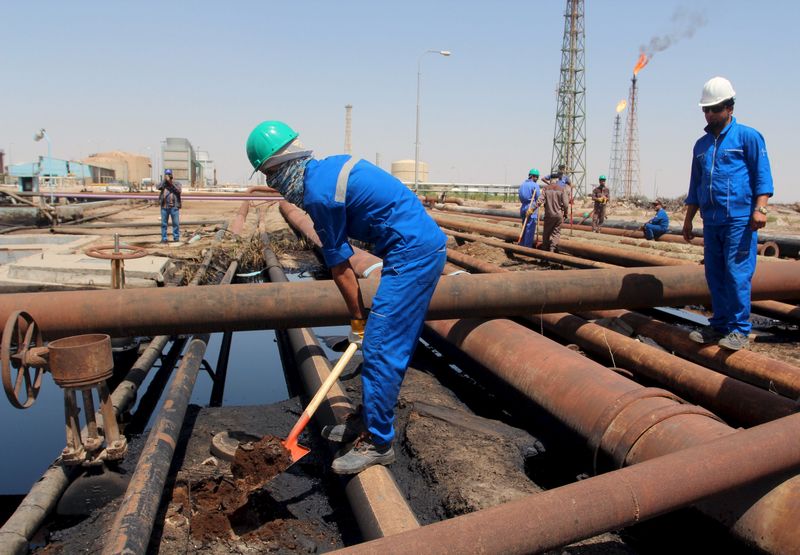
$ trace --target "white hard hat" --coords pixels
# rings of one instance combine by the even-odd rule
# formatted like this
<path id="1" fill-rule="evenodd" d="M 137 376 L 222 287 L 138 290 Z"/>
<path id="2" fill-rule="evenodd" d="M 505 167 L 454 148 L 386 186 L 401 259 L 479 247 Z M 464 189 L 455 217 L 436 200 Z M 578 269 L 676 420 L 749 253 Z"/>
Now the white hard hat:
<path id="1" fill-rule="evenodd" d="M 699 104 L 700 107 L 712 106 L 731 99 L 735 97 L 735 92 L 729 80 L 722 77 L 714 77 L 706 82 L 703 87 L 702 95 Z"/>

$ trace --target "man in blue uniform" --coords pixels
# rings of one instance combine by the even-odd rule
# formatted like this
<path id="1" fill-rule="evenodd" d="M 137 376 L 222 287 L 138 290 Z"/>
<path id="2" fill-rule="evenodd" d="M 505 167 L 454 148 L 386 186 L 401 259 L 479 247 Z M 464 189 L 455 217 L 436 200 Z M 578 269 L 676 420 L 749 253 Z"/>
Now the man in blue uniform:
<path id="1" fill-rule="evenodd" d="M 322 254 L 352 316 L 350 340 L 360 344 L 362 351 L 363 408 L 360 415 L 323 430 L 323 435 L 333 441 L 356 441 L 333 461 L 333 471 L 340 474 L 355 474 L 375 464 L 390 464 L 395 458 L 393 447 L 395 407 L 404 375 L 423 328 L 426 312 L 446 260 L 446 237 L 425 211 L 415 194 L 394 177 L 369 162 L 342 155 L 317 160 L 297 140 L 298 134 L 283 122 L 266 120 L 254 129 L 247 140 L 247 153 L 253 168 L 266 174 L 268 184 L 280 191 L 286 200 L 307 211 L 322 243 Z M 357 277 L 349 261 L 353 252 L 348 237 L 374 245 L 373 253 L 383 259 L 380 283 L 367 318 Z"/>
<path id="2" fill-rule="evenodd" d="M 540 195 L 540 188 L 537 182 L 540 174 L 538 169 L 533 168 L 529 172 L 528 179 L 520 185 L 518 194 L 521 205 L 520 210 L 520 216 L 523 222 L 524 227 L 519 244 L 526 247 L 533 247 L 535 230 L 538 222 L 538 202 Z"/>
<path id="3" fill-rule="evenodd" d="M 700 104 L 707 122 L 706 133 L 694 145 L 689 190 L 685 203 L 687 210 L 682 233 L 686 241 L 692 240 L 692 220 L 699 209 L 703 222 L 705 273 L 712 300 L 713 316 L 708 327 L 691 332 L 690 338 L 699 343 L 718 342 L 718 346 L 731 350 L 738 350 L 749 346 L 751 281 L 756 266 L 757 230 L 766 225 L 768 199 L 773 195 L 773 182 L 764 137 L 755 129 L 739 124 L 733 116 L 735 92 L 727 79 L 715 76 L 704 85 Z"/>
<path id="4" fill-rule="evenodd" d="M 656 239 L 668 231 L 669 225 L 669 218 L 667 212 L 664 210 L 662 201 L 658 199 L 652 203 L 652 207 L 656 210 L 656 215 L 641 227 L 644 232 L 646 239 L 651 240 Z"/>
<path id="5" fill-rule="evenodd" d="M 554 183 L 561 187 L 567 187 L 571 185 L 569 177 L 565 174 L 566 168 L 565 164 L 560 164 L 557 171 L 554 171 L 550 174 L 543 178 L 543 182 L 549 185 Z"/>

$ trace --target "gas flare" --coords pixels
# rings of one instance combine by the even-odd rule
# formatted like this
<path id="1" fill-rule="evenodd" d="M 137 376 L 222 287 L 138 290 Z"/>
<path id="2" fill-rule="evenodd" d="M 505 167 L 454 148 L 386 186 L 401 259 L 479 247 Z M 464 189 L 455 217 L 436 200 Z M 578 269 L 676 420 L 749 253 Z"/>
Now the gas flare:
<path id="1" fill-rule="evenodd" d="M 641 69 L 642 70 L 647 64 L 649 60 L 646 54 L 642 52 L 639 57 L 633 71 L 635 77 Z"/>
<path id="2" fill-rule="evenodd" d="M 625 109 L 627 105 L 627 100 L 623 99 L 617 104 L 616 108 L 616 112 L 619 113 Z"/>

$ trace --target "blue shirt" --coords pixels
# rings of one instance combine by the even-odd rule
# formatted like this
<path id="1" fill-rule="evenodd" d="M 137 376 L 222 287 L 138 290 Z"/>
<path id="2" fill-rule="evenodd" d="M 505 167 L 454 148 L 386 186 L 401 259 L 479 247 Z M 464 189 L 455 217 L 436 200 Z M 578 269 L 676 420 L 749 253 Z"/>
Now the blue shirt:
<path id="1" fill-rule="evenodd" d="M 328 267 L 335 266 L 349 259 L 354 254 L 347 237 L 373 244 L 373 254 L 384 259 L 384 268 L 421 258 L 445 246 L 446 237 L 439 227 L 427 213 L 415 194 L 397 179 L 369 162 L 362 159 L 354 165 L 350 173 L 344 202 L 336 202 L 335 197 L 336 182 L 341 169 L 350 156 L 338 155 L 319 160 L 311 160 L 306 167 L 304 178 L 304 207 L 314 222 L 314 227 L 322 243 L 322 255 Z"/>
<path id="2" fill-rule="evenodd" d="M 562 174 L 562 176 L 553 183 L 563 187 L 567 186 L 571 183 L 569 178 L 566 174 Z M 544 179 L 552 183 L 551 179 L 559 177 L 556 173 L 547 175 Z"/>
<path id="3" fill-rule="evenodd" d="M 521 203 L 520 214 L 524 214 L 528 209 L 533 200 L 534 205 L 540 196 L 540 185 L 529 178 L 520 185 L 518 195 Z M 533 214 L 534 217 L 538 217 L 538 207 L 535 207 Z"/>
<path id="4" fill-rule="evenodd" d="M 667 212 L 663 208 L 659 208 L 655 216 L 647 223 L 656 226 L 666 228 L 668 228 L 669 224 L 669 218 Z"/>
<path id="5" fill-rule="evenodd" d="M 768 156 L 763 136 L 754 129 L 737 123 L 734 117 L 717 138 L 708 132 L 696 142 L 693 152 L 689 190 L 685 205 L 698 205 L 705 225 L 719 225 L 750 218 L 756 206 L 756 198 L 761 195 L 773 195 L 773 184 Z"/>

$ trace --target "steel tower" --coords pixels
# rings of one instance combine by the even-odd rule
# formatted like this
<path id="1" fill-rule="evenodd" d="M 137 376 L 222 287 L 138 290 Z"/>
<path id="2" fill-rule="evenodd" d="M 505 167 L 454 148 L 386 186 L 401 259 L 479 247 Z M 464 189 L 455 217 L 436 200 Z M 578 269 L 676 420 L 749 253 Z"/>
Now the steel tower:
<path id="1" fill-rule="evenodd" d="M 607 184 L 614 199 L 623 197 L 623 190 L 621 177 L 622 163 L 622 146 L 621 117 L 620 113 L 624 110 L 627 104 L 625 100 L 621 100 L 617 106 L 613 129 L 612 142 L 612 146 L 610 155 L 608 179 Z"/>
<path id="2" fill-rule="evenodd" d="M 577 194 L 586 194 L 586 175 L 585 158 L 586 154 L 585 107 L 585 62 L 584 47 L 585 37 L 584 14 L 584 0 L 566 0 L 565 19 L 562 48 L 562 57 L 558 90 L 557 109 L 553 144 L 552 167 L 564 164 Z"/>

